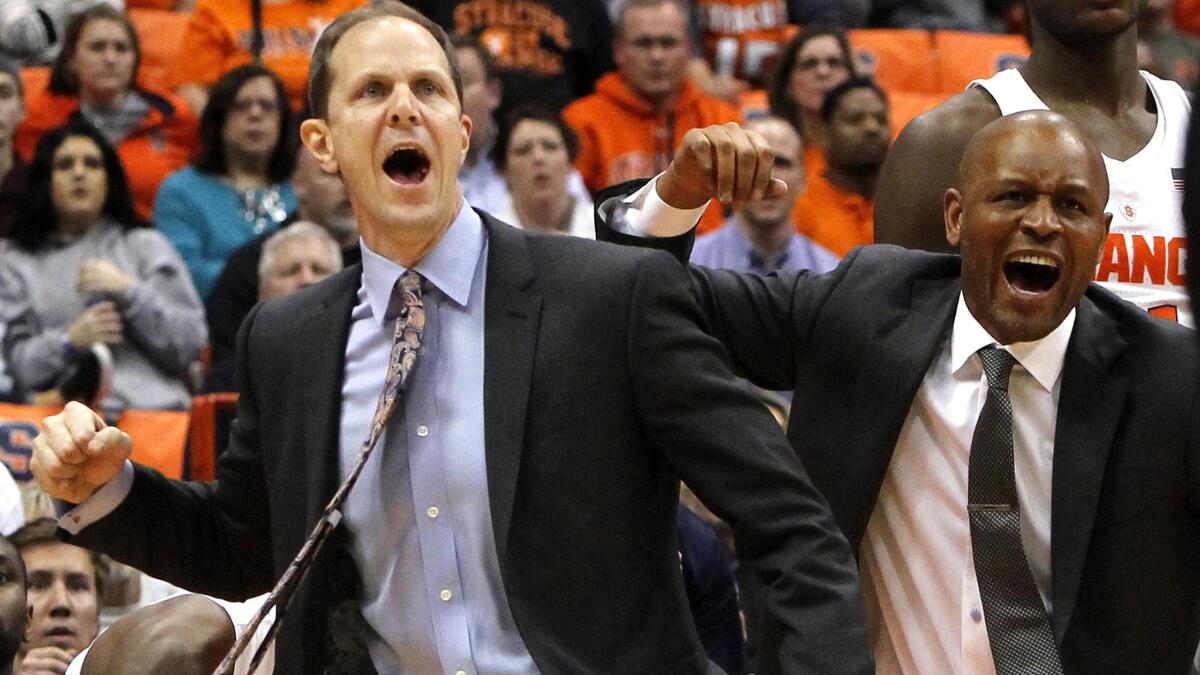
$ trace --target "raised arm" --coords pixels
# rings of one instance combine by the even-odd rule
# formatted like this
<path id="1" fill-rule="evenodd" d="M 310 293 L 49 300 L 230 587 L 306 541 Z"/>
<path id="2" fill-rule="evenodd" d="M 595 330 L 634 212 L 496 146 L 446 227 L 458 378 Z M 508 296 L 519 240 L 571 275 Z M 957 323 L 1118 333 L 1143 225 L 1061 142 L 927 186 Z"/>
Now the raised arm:
<path id="1" fill-rule="evenodd" d="M 980 89 L 970 89 L 915 119 L 906 126 L 891 149 L 883 166 L 876 194 L 874 230 L 875 243 L 893 244 L 912 249 L 936 252 L 954 252 L 946 240 L 943 211 L 945 193 L 953 184 L 963 152 L 974 133 L 1000 116 L 999 109 L 988 95 Z"/>

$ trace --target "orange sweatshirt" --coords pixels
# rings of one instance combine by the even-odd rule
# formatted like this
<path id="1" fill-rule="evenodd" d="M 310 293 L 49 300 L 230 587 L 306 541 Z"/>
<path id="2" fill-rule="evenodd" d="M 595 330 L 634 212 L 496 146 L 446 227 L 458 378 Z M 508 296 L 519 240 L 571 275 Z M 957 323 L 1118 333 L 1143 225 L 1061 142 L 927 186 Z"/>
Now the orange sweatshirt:
<path id="1" fill-rule="evenodd" d="M 684 82 L 680 97 L 669 113 L 660 115 L 630 88 L 618 73 L 610 73 L 598 80 L 595 93 L 575 101 L 563 111 L 563 117 L 579 135 L 580 149 L 576 164 L 587 186 L 593 193 L 609 185 L 636 178 L 652 176 L 666 168 L 685 134 L 690 129 L 743 120 L 738 109 L 718 99 L 707 96 L 689 82 Z M 718 228 L 722 221 L 719 204 L 712 202 L 702 218 L 699 232 Z"/>
<path id="2" fill-rule="evenodd" d="M 839 257 L 844 257 L 855 246 L 873 243 L 873 223 L 874 203 L 857 194 L 845 192 L 826 179 L 823 173 L 807 177 L 805 190 L 796 201 L 793 211 L 793 219 L 799 232 Z"/>
<path id="3" fill-rule="evenodd" d="M 198 148 L 199 134 L 197 117 L 183 100 L 175 96 L 142 91 L 149 106 L 149 112 L 144 120 L 117 148 L 134 200 L 137 214 L 147 220 L 151 218 L 155 196 L 159 185 L 166 176 L 187 165 Z M 43 89 L 27 96 L 27 115 L 15 134 L 14 148 L 27 161 L 31 159 L 37 144 L 44 133 L 67 122 L 69 117 L 79 109 L 79 97 L 52 94 Z"/>

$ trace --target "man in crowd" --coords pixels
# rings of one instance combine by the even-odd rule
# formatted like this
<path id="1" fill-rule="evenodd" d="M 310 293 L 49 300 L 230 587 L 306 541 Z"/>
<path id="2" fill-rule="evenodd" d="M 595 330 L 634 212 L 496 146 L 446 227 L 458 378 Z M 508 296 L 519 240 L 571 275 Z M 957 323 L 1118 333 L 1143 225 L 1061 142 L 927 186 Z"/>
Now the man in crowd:
<path id="1" fill-rule="evenodd" d="M 259 301 L 287 296 L 328 278 L 342 269 L 342 258 L 341 249 L 326 230 L 312 223 L 301 221 L 275 233 L 265 242 L 260 260 L 258 275 L 260 280 Z"/>
<path id="2" fill-rule="evenodd" d="M 1140 67 L 1166 79 L 1171 79 L 1187 90 L 1191 90 L 1200 74 L 1200 37 L 1179 30 L 1174 21 L 1175 0 L 1145 0 L 1140 13 L 1138 22 L 1139 60 Z"/>
<path id="3" fill-rule="evenodd" d="M 1184 269 L 1185 242 L 1179 210 L 1185 139 L 1191 105 L 1180 86 L 1137 71 L 1137 17 L 1140 0 L 1098 3 L 1087 0 L 1028 0 L 1032 53 L 1025 65 L 984 80 L 910 123 L 898 138 L 882 171 L 877 199 L 875 241 L 931 251 L 951 250 L 942 233 L 942 195 L 953 182 L 955 169 L 971 136 L 999 116 L 1026 110 L 1051 108 L 1074 121 L 1104 154 L 1112 189 L 1106 210 L 1115 217 L 1094 279 L 1122 297 L 1155 314 L 1192 326 Z"/>
<path id="4" fill-rule="evenodd" d="M 23 559 L 28 587 L 29 623 L 16 670 L 20 673 L 64 672 L 74 657 L 89 645 L 99 632 L 100 616 L 101 561 L 98 555 L 82 548 L 61 542 L 56 535 L 57 526 L 52 519 L 39 519 L 28 524 L 12 535 L 11 540 Z"/>
<path id="5" fill-rule="evenodd" d="M 0 536 L 0 675 L 12 675 L 15 658 L 21 648 L 26 631 L 29 614 L 27 603 L 25 569 L 20 555 L 8 539 Z"/>
<path id="6" fill-rule="evenodd" d="M 477 208 L 493 213 L 505 200 L 509 191 L 490 156 L 496 133 L 495 113 L 501 101 L 502 84 L 495 74 L 492 56 L 473 36 L 456 36 L 452 38 L 463 82 L 463 112 L 473 120 L 469 147 L 459 175 L 465 199 Z"/>
<path id="7" fill-rule="evenodd" d="M 874 198 L 881 168 L 887 155 L 892 136 L 887 99 L 883 91 L 869 79 L 852 79 L 830 90 L 821 109 L 827 128 L 827 166 L 821 175 L 810 177 L 806 189 L 796 202 L 794 216 L 799 231 L 840 258 L 846 255 L 855 246 L 873 243 Z"/>
<path id="8" fill-rule="evenodd" d="M 763 407 L 732 378 L 719 345 L 702 333 L 684 272 L 666 256 L 622 251 L 570 237 L 540 237 L 498 223 L 464 204 L 457 175 L 470 141 L 471 120 L 461 113 L 461 81 L 447 37 L 435 24 L 400 3 L 383 3 L 343 15 L 328 28 L 315 48 L 309 87 L 312 115 L 300 132 L 325 171 L 344 176 L 362 238 L 363 263 L 301 292 L 261 304 L 246 318 L 239 342 L 239 414 L 213 484 L 182 484 L 127 462 L 129 438 L 76 403 L 51 419 L 35 443 L 33 472 L 50 495 L 76 505 L 58 521 L 77 543 L 106 550 L 157 577 L 198 592 L 241 599 L 267 590 L 300 550 L 340 480 L 383 433 L 342 508 L 335 536 L 299 589 L 278 634 L 277 671 L 290 673 L 347 672 L 710 672 L 683 598 L 675 525 L 679 477 L 733 527 L 740 557 L 771 586 L 770 607 L 785 627 L 778 654 L 791 672 L 871 672 L 852 557 L 825 505 Z"/>
<path id="9" fill-rule="evenodd" d="M 839 258 L 806 237 L 797 233 L 792 217 L 794 204 L 805 185 L 802 142 L 794 127 L 781 117 L 765 117 L 748 121 L 745 128 L 759 134 L 774 151 L 774 176 L 787 183 L 787 192 L 778 197 L 748 203 L 719 229 L 698 238 L 691 255 L 691 262 L 708 267 L 723 268 L 749 273 L 766 274 L 774 271 L 810 269 L 822 273 L 835 267 Z"/>
<path id="10" fill-rule="evenodd" d="M 263 247 L 268 235 L 262 235 L 251 240 L 233 252 L 216 282 L 206 310 L 209 325 L 213 368 L 224 371 L 224 380 L 231 376 L 237 331 L 246 316 L 259 299 L 260 280 L 258 271 Z M 294 222 L 309 222 L 323 227 L 341 248 L 343 265 L 351 265 L 359 260 L 358 231 L 347 192 L 340 176 L 324 172 L 306 147 L 298 149 L 297 164 L 292 180 L 298 204 Z"/>
<path id="11" fill-rule="evenodd" d="M 985 126 L 965 150 L 958 178 L 943 198 L 946 237 L 962 257 L 878 247 L 859 247 L 828 275 L 794 274 L 760 277 L 692 267 L 694 291 L 712 327 L 739 368 L 760 385 L 796 388 L 789 435 L 859 555 L 865 608 L 880 673 L 1039 672 L 1186 673 L 1200 639 L 1200 447 L 1194 406 L 1200 389 L 1200 357 L 1192 331 L 1151 317 L 1090 281 L 1113 216 L 1103 211 L 1109 192 L 1103 157 L 1077 126 L 1058 113 L 1037 111 L 1009 116 Z M 734 127 L 717 127 L 691 133 L 670 171 L 629 199 L 628 229 L 673 239 L 647 240 L 599 228 L 598 235 L 671 249 L 682 259 L 699 209 L 716 193 L 744 200 L 770 190 L 767 143 Z M 650 194 L 661 204 L 692 210 L 652 212 Z M 755 167 L 754 180 L 741 180 L 747 166 Z"/>
<path id="12" fill-rule="evenodd" d="M 740 112 L 729 104 L 704 94 L 685 77 L 685 67 L 692 52 L 688 23 L 688 7 L 680 0 L 630 0 L 621 11 L 613 48 L 618 72 L 607 74 L 597 82 L 596 93 L 576 101 L 563 110 L 563 117 L 575 130 L 581 142 L 576 164 L 589 190 L 595 192 L 608 185 L 661 171 L 666 167 L 683 136 L 689 129 L 740 120 Z M 702 227 L 705 231 L 716 228 L 722 219 L 715 205 Z"/>

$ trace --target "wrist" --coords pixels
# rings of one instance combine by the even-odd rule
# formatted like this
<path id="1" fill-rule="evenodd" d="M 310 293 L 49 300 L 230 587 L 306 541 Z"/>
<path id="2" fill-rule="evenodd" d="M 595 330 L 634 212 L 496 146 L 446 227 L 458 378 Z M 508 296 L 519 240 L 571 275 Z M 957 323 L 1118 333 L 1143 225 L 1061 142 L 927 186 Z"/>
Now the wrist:
<path id="1" fill-rule="evenodd" d="M 708 198 L 696 195 L 681 185 L 681 183 L 669 167 L 658 179 L 655 186 L 655 191 L 662 202 L 669 206 L 677 209 L 686 210 L 694 209 L 704 205 L 708 202 Z"/>

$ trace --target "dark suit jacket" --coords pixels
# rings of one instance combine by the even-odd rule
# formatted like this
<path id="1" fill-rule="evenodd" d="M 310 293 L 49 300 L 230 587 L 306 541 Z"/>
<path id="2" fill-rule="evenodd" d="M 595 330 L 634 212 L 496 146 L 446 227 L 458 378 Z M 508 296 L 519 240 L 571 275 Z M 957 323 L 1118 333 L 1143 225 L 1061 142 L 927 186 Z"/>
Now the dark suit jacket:
<path id="1" fill-rule="evenodd" d="M 774 607 L 790 628 L 783 658 L 790 672 L 869 672 L 852 555 L 828 511 L 766 411 L 730 377 L 720 345 L 704 332 L 686 273 L 668 256 L 519 231 L 484 216 L 489 236 L 485 321 L 485 449 L 491 511 L 503 582 L 515 621 L 534 660 L 547 673 L 700 673 L 709 669 L 687 612 L 674 531 L 679 476 L 733 525 L 741 557 L 772 583 Z M 259 306 L 248 318 L 239 337 L 241 398 L 230 449 L 221 457 L 215 484 L 181 484 L 139 466 L 130 496 L 112 514 L 81 532 L 76 540 L 184 587 L 223 597 L 242 598 L 266 591 L 298 551 L 338 482 L 336 450 L 344 349 L 359 278 L 357 266 L 295 295 Z M 279 672 L 320 672 L 326 599 L 321 566 L 310 574 L 282 627 L 278 648 Z"/>
<path id="2" fill-rule="evenodd" d="M 1156 319 L 1094 284 L 1080 301 L 1062 375 L 1053 463 L 1051 533 L 1053 628 L 1067 673 L 1188 673 L 1200 634 L 1200 411 L 1197 407 L 1200 366 L 1193 333 L 1172 322 Z M 730 349 L 735 366 L 758 384 L 771 388 L 795 387 L 789 437 L 813 479 L 829 501 L 842 531 L 858 551 L 910 405 L 943 340 L 949 335 L 960 289 L 960 257 L 922 253 L 886 246 L 872 246 L 853 250 L 836 270 L 824 276 L 804 273 L 762 277 L 691 267 L 694 291 L 715 335 Z M 687 234 L 652 242 L 686 262 L 692 238 Z M 642 245 L 646 240 L 624 236 L 598 224 L 599 237 Z"/>

